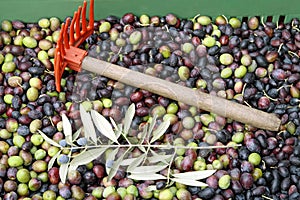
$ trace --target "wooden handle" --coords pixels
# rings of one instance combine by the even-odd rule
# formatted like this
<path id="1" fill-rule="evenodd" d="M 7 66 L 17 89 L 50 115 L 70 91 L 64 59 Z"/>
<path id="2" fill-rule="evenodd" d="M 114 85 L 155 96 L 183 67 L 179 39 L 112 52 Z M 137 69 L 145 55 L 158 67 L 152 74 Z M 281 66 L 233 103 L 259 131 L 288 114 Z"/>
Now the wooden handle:
<path id="1" fill-rule="evenodd" d="M 140 88 L 165 97 L 190 105 L 195 106 L 199 108 L 216 114 L 228 118 L 259 128 L 274 131 L 278 131 L 281 123 L 281 120 L 277 118 L 274 114 L 271 114 L 255 109 L 215 96 L 213 96 L 203 92 L 182 86 L 178 84 L 167 81 L 122 67 L 103 61 L 86 56 L 82 63 L 82 69 L 84 69 L 98 74 L 121 82 L 125 84 Z"/>

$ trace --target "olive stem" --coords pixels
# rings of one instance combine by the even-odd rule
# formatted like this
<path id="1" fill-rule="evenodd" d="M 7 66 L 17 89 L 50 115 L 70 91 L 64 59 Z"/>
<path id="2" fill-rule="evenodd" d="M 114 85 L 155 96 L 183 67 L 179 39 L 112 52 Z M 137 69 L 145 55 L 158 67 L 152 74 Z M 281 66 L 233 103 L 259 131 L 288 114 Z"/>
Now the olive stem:
<path id="1" fill-rule="evenodd" d="M 273 101 L 278 101 L 278 99 L 274 99 L 268 95 L 265 91 L 264 89 L 263 91 L 264 95 L 269 99 Z"/>
<path id="2" fill-rule="evenodd" d="M 265 27 L 266 27 L 266 23 L 265 25 L 263 18 L 264 19 L 263 15 L 261 18 L 261 24 Z"/>
<path id="3" fill-rule="evenodd" d="M 274 200 L 273 199 L 264 195 L 262 195 L 262 199 L 263 198 L 270 200 Z"/>
<path id="4" fill-rule="evenodd" d="M 288 51 L 289 55 L 294 56 L 296 56 L 298 59 L 299 57 L 295 52 L 289 51 Z M 299 31 L 300 31 L 300 30 L 299 29 Z"/>
<path id="5" fill-rule="evenodd" d="M 222 15 L 224 18 L 226 22 L 226 24 L 228 24 L 228 20 L 226 16 L 224 15 Z"/>
<path id="6" fill-rule="evenodd" d="M 167 145 L 154 145 L 149 143 L 149 144 L 142 145 L 140 144 L 117 144 L 99 145 L 83 146 L 71 147 L 67 147 L 63 149 L 75 149 L 94 148 L 100 148 L 98 147 L 107 148 L 114 148 L 118 147 L 121 148 L 142 147 L 152 148 L 169 149 L 175 149 L 179 148 L 186 149 L 193 149 L 197 150 L 210 149 L 226 148 L 235 147 L 240 147 L 241 145 L 242 144 L 230 145 L 218 146 L 200 147 L 181 146 Z"/>
<path id="7" fill-rule="evenodd" d="M 171 163 L 173 163 L 176 153 L 177 148 L 175 148 L 175 150 L 172 156 L 170 163 L 168 167 L 167 178 L 167 184 L 168 186 L 170 181 L 171 167 Z"/>
<path id="8" fill-rule="evenodd" d="M 279 53 L 283 45 L 283 43 L 281 43 L 277 51 Z"/>

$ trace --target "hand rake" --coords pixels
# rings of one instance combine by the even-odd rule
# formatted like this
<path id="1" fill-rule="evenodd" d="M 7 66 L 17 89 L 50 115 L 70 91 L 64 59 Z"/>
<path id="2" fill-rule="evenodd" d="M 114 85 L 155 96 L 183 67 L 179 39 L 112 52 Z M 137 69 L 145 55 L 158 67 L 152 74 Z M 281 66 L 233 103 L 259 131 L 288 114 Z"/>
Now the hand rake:
<path id="1" fill-rule="evenodd" d="M 60 81 L 64 70 L 67 65 L 71 70 L 79 71 L 83 69 L 121 82 L 125 84 L 140 88 L 165 97 L 190 105 L 195 106 L 199 108 L 222 116 L 228 118 L 263 129 L 274 131 L 278 131 L 280 127 L 281 121 L 273 114 L 268 113 L 231 101 L 196 90 L 158 78 L 138 72 L 113 64 L 93 58 L 88 56 L 86 51 L 77 47 L 88 37 L 94 32 L 94 0 L 90 0 L 89 21 L 86 20 L 86 12 L 87 2 L 84 0 L 83 7 L 79 7 L 72 20 L 69 17 L 62 26 L 55 54 L 55 62 L 54 66 L 56 85 L 56 89 L 60 92 Z"/>

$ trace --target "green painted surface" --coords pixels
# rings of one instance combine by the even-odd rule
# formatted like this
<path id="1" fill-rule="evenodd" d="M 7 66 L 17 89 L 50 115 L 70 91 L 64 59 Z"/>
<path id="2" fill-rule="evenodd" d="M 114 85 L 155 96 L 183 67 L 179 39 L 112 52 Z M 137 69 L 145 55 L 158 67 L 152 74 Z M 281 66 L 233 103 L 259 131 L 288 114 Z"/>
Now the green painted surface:
<path id="1" fill-rule="evenodd" d="M 132 12 L 138 15 L 142 14 L 155 15 L 164 15 L 168 13 L 173 13 L 182 18 L 190 18 L 198 14 L 214 17 L 222 14 L 228 17 L 233 16 L 275 16 L 275 19 L 278 19 L 280 15 L 284 15 L 286 20 L 287 21 L 294 17 L 300 17 L 300 0 L 240 0 L 95 0 L 95 19 L 103 18 L 109 15 L 114 15 L 121 16 L 127 12 Z M 14 20 L 17 19 L 27 22 L 35 22 L 42 17 L 47 17 L 56 16 L 62 19 L 68 16 L 72 16 L 77 7 L 82 4 L 83 0 L 2 0 L 0 7 L 0 22 L 4 19 Z"/>

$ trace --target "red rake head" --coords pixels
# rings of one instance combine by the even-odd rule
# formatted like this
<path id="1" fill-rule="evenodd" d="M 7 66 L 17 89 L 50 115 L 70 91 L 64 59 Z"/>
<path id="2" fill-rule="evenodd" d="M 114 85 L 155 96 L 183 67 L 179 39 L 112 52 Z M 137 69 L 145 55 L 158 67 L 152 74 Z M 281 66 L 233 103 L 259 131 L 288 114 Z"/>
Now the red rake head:
<path id="1" fill-rule="evenodd" d="M 78 10 L 74 14 L 73 19 L 67 18 L 66 23 L 62 25 L 60 34 L 55 52 L 54 65 L 54 72 L 56 84 L 56 90 L 60 92 L 60 83 L 62 75 L 66 66 L 74 70 L 79 71 L 81 67 L 81 63 L 83 59 L 87 54 L 87 52 L 81 49 L 77 48 L 82 42 L 93 33 L 94 27 L 94 0 L 90 0 L 89 21 L 87 26 L 86 16 L 86 12 L 87 2 L 84 0 L 83 7 L 79 6 Z"/>

